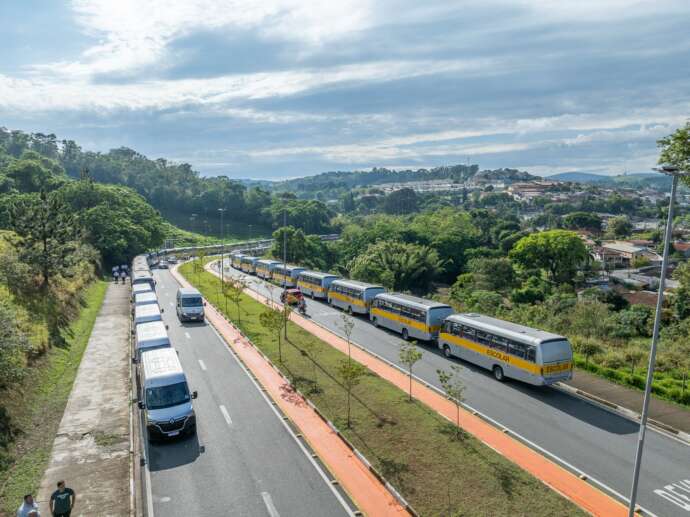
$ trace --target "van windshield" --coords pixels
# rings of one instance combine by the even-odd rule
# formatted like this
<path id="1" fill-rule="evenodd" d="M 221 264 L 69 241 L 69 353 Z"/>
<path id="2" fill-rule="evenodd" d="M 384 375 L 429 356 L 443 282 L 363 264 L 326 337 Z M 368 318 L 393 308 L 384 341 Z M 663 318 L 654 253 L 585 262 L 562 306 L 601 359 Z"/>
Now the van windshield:
<path id="1" fill-rule="evenodd" d="M 147 408 L 153 410 L 166 408 L 176 406 L 190 401 L 190 394 L 186 382 L 181 382 L 175 384 L 151 388 L 146 388 L 146 404 Z"/>
<path id="2" fill-rule="evenodd" d="M 181 305 L 184 307 L 192 307 L 201 306 L 202 304 L 202 298 L 199 296 L 193 296 L 189 297 L 183 297 L 181 300 Z"/>
<path id="3" fill-rule="evenodd" d="M 541 357 L 544 364 L 553 362 L 571 360 L 572 358 L 572 351 L 570 343 L 566 340 L 558 340 L 556 341 L 549 341 L 541 343 L 540 347 L 541 349 Z"/>

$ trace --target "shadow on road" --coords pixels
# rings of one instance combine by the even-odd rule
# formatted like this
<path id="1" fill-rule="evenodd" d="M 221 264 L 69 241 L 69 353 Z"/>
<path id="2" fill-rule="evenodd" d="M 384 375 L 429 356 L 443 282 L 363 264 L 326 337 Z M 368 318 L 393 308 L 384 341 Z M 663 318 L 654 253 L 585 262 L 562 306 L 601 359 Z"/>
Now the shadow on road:
<path id="1" fill-rule="evenodd" d="M 194 436 L 173 441 L 155 443 L 149 444 L 149 470 L 152 472 L 161 471 L 170 469 L 194 462 L 199 456 L 202 450 L 196 435 Z"/>

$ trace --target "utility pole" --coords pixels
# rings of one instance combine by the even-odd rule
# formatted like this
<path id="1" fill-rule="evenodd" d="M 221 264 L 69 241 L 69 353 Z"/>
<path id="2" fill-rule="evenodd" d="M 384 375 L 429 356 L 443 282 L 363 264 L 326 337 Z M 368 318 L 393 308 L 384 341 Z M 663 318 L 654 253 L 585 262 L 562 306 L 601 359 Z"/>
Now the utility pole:
<path id="1" fill-rule="evenodd" d="M 287 283 L 286 279 L 287 269 L 287 259 L 286 261 L 287 249 L 286 233 L 287 223 L 287 213 L 285 199 L 283 202 L 283 241 L 283 289 L 285 289 Z M 284 323 L 284 335 L 287 340 L 287 320 Z M 284 303 L 287 305 L 287 296 Z"/>
<path id="2" fill-rule="evenodd" d="M 222 286 L 224 282 L 224 221 L 223 223 L 224 212 L 227 210 L 224 208 L 219 208 L 218 211 L 220 212 L 221 218 L 221 250 L 220 273 L 220 281 Z"/>
<path id="3" fill-rule="evenodd" d="M 666 276 L 668 263 L 669 247 L 672 236 L 673 218 L 673 211 L 678 180 L 680 176 L 685 176 L 689 174 L 681 172 L 679 168 L 671 166 L 662 166 L 653 170 L 672 176 L 672 183 L 663 249 L 663 254 L 653 331 L 642 411 L 641 415 L 634 469 L 628 516 L 635 517 L 636 501 L 644 442 L 647 425 L 648 411 L 655 365 L 655 360 L 659 334 Z"/>

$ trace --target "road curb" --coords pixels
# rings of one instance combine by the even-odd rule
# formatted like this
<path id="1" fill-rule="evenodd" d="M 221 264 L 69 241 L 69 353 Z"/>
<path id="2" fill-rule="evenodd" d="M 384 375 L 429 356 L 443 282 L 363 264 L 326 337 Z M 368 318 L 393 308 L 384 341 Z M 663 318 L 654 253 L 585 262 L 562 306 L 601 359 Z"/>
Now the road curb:
<path id="1" fill-rule="evenodd" d="M 559 382 L 553 385 L 553 387 L 567 393 L 595 406 L 623 417 L 634 422 L 639 423 L 641 419 L 641 415 L 637 412 L 623 406 L 618 405 L 607 400 L 577 388 Z M 690 445 L 690 434 L 679 430 L 665 423 L 649 418 L 648 419 L 648 426 L 653 428 L 658 432 L 668 435 Z"/>

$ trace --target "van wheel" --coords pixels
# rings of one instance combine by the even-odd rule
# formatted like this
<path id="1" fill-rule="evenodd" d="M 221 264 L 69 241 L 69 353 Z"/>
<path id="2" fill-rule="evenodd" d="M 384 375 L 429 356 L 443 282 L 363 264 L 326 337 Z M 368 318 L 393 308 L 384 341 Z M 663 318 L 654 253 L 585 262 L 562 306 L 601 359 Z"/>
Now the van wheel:
<path id="1" fill-rule="evenodd" d="M 502 382 L 505 380 L 503 369 L 499 366 L 494 366 L 493 368 L 493 372 L 494 376 L 497 381 Z"/>
<path id="2" fill-rule="evenodd" d="M 409 338 L 409 334 L 407 329 L 405 328 L 403 328 L 402 331 L 402 336 L 403 340 L 407 341 Z"/>
<path id="3" fill-rule="evenodd" d="M 443 353 L 446 358 L 450 358 L 451 357 L 451 353 L 450 348 L 448 345 L 444 345 L 443 348 Z"/>
<path id="4" fill-rule="evenodd" d="M 347 311 L 346 311 L 348 315 L 352 315 L 353 311 L 352 312 L 352 307 L 350 306 L 348 306 Z"/>
<path id="5" fill-rule="evenodd" d="M 372 321 L 373 325 L 377 328 L 379 327 L 379 325 L 376 317 L 374 317 Z"/>

